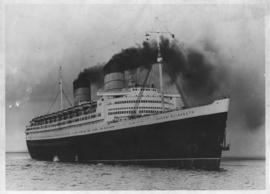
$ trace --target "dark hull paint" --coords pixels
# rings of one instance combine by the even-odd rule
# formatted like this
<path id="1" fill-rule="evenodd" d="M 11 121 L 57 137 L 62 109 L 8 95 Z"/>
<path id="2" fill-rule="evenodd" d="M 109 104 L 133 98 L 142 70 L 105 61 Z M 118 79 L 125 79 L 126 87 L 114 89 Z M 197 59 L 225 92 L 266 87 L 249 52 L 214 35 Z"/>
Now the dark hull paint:
<path id="1" fill-rule="evenodd" d="M 91 162 L 96 163 L 100 162 L 105 163 L 130 163 L 152 165 L 171 165 L 186 168 L 194 168 L 219 169 L 222 149 L 222 144 L 226 127 L 227 113 L 216 114 L 198 117 L 143 126 L 99 133 L 58 139 L 27 141 L 28 150 L 33 159 L 44 160 L 53 160 L 54 156 L 58 156 L 60 161 L 68 161 Z"/>

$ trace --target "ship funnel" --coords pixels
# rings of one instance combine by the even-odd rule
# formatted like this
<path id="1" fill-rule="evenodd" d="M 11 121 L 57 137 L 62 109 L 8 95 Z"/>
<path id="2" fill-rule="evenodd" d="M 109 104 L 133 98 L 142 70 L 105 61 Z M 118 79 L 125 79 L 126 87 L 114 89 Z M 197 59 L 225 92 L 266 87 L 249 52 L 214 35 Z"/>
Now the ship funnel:
<path id="1" fill-rule="evenodd" d="M 73 82 L 73 89 L 74 101 L 74 105 L 77 105 L 81 103 L 82 102 L 90 101 L 91 99 L 91 84 L 89 80 L 90 79 L 85 78 L 77 79 Z"/>
<path id="2" fill-rule="evenodd" d="M 105 91 L 116 90 L 124 88 L 124 73 L 122 72 L 112 72 L 114 73 L 109 73 L 105 75 L 104 80 L 105 85 L 104 87 Z"/>
<path id="3" fill-rule="evenodd" d="M 136 76 L 135 73 L 136 75 L 136 70 L 128 70 L 127 72 L 126 70 L 127 83 L 128 87 L 135 87 L 136 83 L 136 79 L 135 81 Z"/>

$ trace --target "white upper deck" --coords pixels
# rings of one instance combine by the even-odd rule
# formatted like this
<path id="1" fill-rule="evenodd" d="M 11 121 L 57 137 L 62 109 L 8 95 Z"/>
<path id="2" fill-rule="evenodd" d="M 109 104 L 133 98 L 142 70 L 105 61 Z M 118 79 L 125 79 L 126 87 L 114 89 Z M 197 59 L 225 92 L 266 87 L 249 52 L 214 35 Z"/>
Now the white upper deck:
<path id="1" fill-rule="evenodd" d="M 97 104 L 102 110 L 105 120 L 109 121 L 123 119 L 128 118 L 131 116 L 141 116 L 153 114 L 157 114 L 162 112 L 162 95 L 160 91 L 156 88 L 144 87 L 134 87 L 130 88 L 125 88 L 120 90 L 108 91 L 100 91 L 96 94 L 100 97 Z M 183 105 L 180 95 L 176 94 L 164 94 L 164 111 L 166 111 L 183 108 Z"/>

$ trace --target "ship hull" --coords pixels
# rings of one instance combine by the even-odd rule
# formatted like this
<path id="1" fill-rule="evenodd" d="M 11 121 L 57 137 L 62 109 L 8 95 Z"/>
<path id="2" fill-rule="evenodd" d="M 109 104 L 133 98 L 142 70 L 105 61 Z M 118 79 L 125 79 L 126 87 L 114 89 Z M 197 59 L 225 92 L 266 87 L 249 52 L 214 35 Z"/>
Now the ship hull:
<path id="1" fill-rule="evenodd" d="M 27 140 L 27 144 L 29 152 L 32 158 L 40 160 L 48 160 L 52 161 L 54 157 L 58 157 L 60 161 L 73 161 L 99 163 L 129 163 L 166 166 L 177 166 L 181 168 L 194 168 L 219 169 L 222 150 L 222 144 L 226 126 L 227 112 L 213 114 L 171 121 L 155 124 L 133 127 L 122 129 L 78 136 L 44 140 Z"/>

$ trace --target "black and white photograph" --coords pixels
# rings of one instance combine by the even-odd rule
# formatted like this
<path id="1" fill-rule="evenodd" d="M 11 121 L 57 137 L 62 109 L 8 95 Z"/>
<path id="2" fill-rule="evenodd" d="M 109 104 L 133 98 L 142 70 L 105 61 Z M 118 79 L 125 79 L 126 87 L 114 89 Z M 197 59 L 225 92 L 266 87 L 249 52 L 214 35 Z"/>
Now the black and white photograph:
<path id="1" fill-rule="evenodd" d="M 68 2 L 50 3 L 43 1 L 31 2 L 2 3 L 3 65 L 1 72 L 3 94 L 1 119 L 3 132 L 1 137 L 4 172 L 1 176 L 2 191 L 149 191 L 166 190 L 172 191 L 195 190 L 247 190 L 267 192 L 268 179 L 267 154 L 269 140 L 266 133 L 266 87 L 269 83 L 266 77 L 267 38 L 270 4 L 264 1 L 229 3 L 205 3 L 201 0 L 194 3 L 181 3 L 160 1 L 96 2 Z"/>

